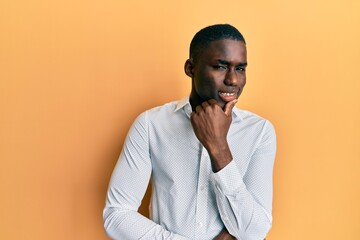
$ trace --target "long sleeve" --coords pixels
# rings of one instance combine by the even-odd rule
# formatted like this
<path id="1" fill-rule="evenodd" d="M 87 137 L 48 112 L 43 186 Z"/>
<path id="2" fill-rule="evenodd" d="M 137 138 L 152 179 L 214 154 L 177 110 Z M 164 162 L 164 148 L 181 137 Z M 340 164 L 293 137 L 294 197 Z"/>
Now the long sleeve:
<path id="1" fill-rule="evenodd" d="M 272 185 L 273 167 L 276 149 L 276 138 L 274 129 L 270 122 L 266 121 L 257 147 L 252 155 L 246 172 L 242 174 L 235 159 L 219 172 L 213 174 L 211 178 L 215 193 L 217 206 L 222 220 L 229 233 L 238 239 L 247 240 L 259 240 L 265 238 L 272 225 Z"/>
<path id="2" fill-rule="evenodd" d="M 122 152 L 112 175 L 108 189 L 107 196 L 106 205 L 103 212 L 104 222 L 104 227 L 108 235 L 113 239 L 164 239 L 185 240 L 186 238 L 171 232 L 147 218 L 137 212 L 143 198 L 148 185 L 151 174 L 152 168 L 149 151 L 149 146 L 147 128 L 146 112 L 139 116 L 131 128 L 126 139 Z"/>

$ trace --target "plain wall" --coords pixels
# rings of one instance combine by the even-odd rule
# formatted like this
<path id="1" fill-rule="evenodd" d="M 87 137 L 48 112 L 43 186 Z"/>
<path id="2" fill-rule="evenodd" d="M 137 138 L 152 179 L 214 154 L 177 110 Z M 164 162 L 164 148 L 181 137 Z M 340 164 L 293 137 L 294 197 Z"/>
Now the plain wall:
<path id="1" fill-rule="evenodd" d="M 188 45 L 193 35 L 202 27 L 216 23 L 230 23 L 238 27 L 247 40 L 248 56 L 247 85 L 237 106 L 254 112 L 272 121 L 276 128 L 278 139 L 278 151 L 275 165 L 273 227 L 267 238 L 276 240 L 319 239 L 360 239 L 360 0 L 248 1 L 195 1 L 191 0 L 177 1 L 100 1 L 0 0 L 0 239 L 106 239 L 102 223 L 102 214 L 107 186 L 128 129 L 136 116 L 146 109 L 186 96 L 190 90 L 190 80 L 183 72 L 183 66 L 188 54 Z M 140 210 L 146 214 L 147 198 Z"/>

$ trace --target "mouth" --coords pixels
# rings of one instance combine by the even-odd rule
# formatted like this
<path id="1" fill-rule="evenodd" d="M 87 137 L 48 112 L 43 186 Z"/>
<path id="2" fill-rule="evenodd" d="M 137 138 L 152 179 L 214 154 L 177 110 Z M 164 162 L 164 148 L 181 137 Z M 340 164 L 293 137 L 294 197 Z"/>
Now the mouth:
<path id="1" fill-rule="evenodd" d="M 237 98 L 238 94 L 238 92 L 225 92 L 219 91 L 219 93 L 218 93 L 221 100 L 225 102 L 229 102 Z"/>

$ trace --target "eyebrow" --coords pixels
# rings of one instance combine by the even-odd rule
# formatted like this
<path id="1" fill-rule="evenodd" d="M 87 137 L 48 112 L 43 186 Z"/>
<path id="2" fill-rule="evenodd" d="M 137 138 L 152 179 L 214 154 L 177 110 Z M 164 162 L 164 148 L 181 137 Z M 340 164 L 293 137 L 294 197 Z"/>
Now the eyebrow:
<path id="1" fill-rule="evenodd" d="M 217 60 L 220 64 L 229 65 L 229 61 L 224 60 L 220 59 Z M 245 67 L 249 64 L 246 62 L 242 63 L 239 63 L 238 66 L 242 66 Z"/>

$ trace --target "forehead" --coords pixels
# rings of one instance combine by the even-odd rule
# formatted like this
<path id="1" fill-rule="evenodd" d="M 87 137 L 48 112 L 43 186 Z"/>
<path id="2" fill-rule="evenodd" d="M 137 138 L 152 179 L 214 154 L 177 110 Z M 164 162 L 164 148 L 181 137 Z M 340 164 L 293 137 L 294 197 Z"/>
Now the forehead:
<path id="1" fill-rule="evenodd" d="M 228 39 L 224 39 L 222 40 L 218 40 L 211 42 L 208 46 L 203 49 L 201 54 L 200 57 L 202 60 L 225 60 L 230 62 L 245 63 L 247 58 L 246 47 L 245 43 L 241 41 Z"/>

